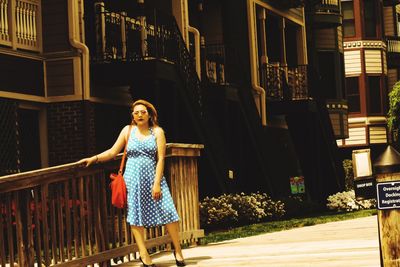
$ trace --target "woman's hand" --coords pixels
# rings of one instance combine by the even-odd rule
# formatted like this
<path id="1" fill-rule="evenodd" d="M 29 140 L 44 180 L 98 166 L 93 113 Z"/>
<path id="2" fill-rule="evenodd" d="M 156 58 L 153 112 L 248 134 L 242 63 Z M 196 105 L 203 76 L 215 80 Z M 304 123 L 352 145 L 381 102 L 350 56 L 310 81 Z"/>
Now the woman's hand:
<path id="1" fill-rule="evenodd" d="M 93 156 L 89 158 L 85 158 L 78 161 L 77 163 L 81 164 L 85 164 L 85 167 L 87 167 L 97 162 L 98 161 L 98 157 L 97 156 Z"/>
<path id="2" fill-rule="evenodd" d="M 154 183 L 152 190 L 152 195 L 153 199 L 157 200 L 161 199 L 162 196 L 161 187 L 159 183 Z"/>

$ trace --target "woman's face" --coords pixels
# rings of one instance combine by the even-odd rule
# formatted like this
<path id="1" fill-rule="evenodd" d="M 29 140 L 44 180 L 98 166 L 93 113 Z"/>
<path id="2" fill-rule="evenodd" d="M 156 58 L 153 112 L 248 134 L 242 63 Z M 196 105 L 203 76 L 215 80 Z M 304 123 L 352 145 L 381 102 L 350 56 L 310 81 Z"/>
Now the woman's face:
<path id="1" fill-rule="evenodd" d="M 146 106 L 139 104 L 134 107 L 132 114 L 134 120 L 137 125 L 144 125 L 148 124 L 149 120 L 149 115 Z"/>

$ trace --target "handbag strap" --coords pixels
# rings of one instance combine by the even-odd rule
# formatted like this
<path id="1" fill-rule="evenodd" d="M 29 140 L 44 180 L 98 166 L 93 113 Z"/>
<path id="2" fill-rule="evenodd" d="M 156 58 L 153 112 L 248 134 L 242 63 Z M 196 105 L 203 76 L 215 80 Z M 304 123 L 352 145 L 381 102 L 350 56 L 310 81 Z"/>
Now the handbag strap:
<path id="1" fill-rule="evenodd" d="M 123 155 L 118 173 L 121 174 L 125 164 L 125 162 L 127 151 L 127 147 L 131 132 L 132 125 L 129 125 L 128 134 L 126 141 L 126 142 Z"/>

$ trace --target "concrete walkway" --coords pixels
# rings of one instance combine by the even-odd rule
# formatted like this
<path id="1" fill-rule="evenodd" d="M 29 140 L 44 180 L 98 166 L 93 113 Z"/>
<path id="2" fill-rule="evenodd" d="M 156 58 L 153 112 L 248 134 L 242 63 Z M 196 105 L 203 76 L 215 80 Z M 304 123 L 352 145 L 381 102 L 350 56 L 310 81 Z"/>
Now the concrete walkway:
<path id="1" fill-rule="evenodd" d="M 329 223 L 260 235 L 246 238 L 242 238 L 185 249 L 184 253 L 188 266 L 211 266 L 216 267 L 245 266 L 269 266 L 273 267 L 288 266 L 319 266 L 323 267 L 334 266 L 343 267 L 348 266 L 357 267 L 380 267 L 378 228 L 376 215 L 363 218 Z M 153 257 L 153 262 L 159 267 L 175 266 L 172 253 L 161 253 Z M 142 266 L 137 261 L 120 265 L 121 266 Z"/>

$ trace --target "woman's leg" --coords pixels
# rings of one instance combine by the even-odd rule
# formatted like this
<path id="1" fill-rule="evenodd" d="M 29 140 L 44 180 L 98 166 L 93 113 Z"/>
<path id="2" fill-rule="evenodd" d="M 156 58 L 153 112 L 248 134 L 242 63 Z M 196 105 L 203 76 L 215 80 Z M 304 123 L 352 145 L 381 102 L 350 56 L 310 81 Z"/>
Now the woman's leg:
<path id="1" fill-rule="evenodd" d="M 172 242 L 174 246 L 175 251 L 177 260 L 182 261 L 184 260 L 180 244 L 179 235 L 179 226 L 178 222 L 174 222 L 165 225 L 170 236 L 172 240 Z"/>
<path id="2" fill-rule="evenodd" d="M 138 247 L 140 256 L 142 260 L 145 264 L 150 265 L 152 264 L 152 261 L 150 256 L 145 246 L 144 235 L 145 228 L 141 226 L 131 226 L 131 229 L 134 235 L 136 243 Z"/>

